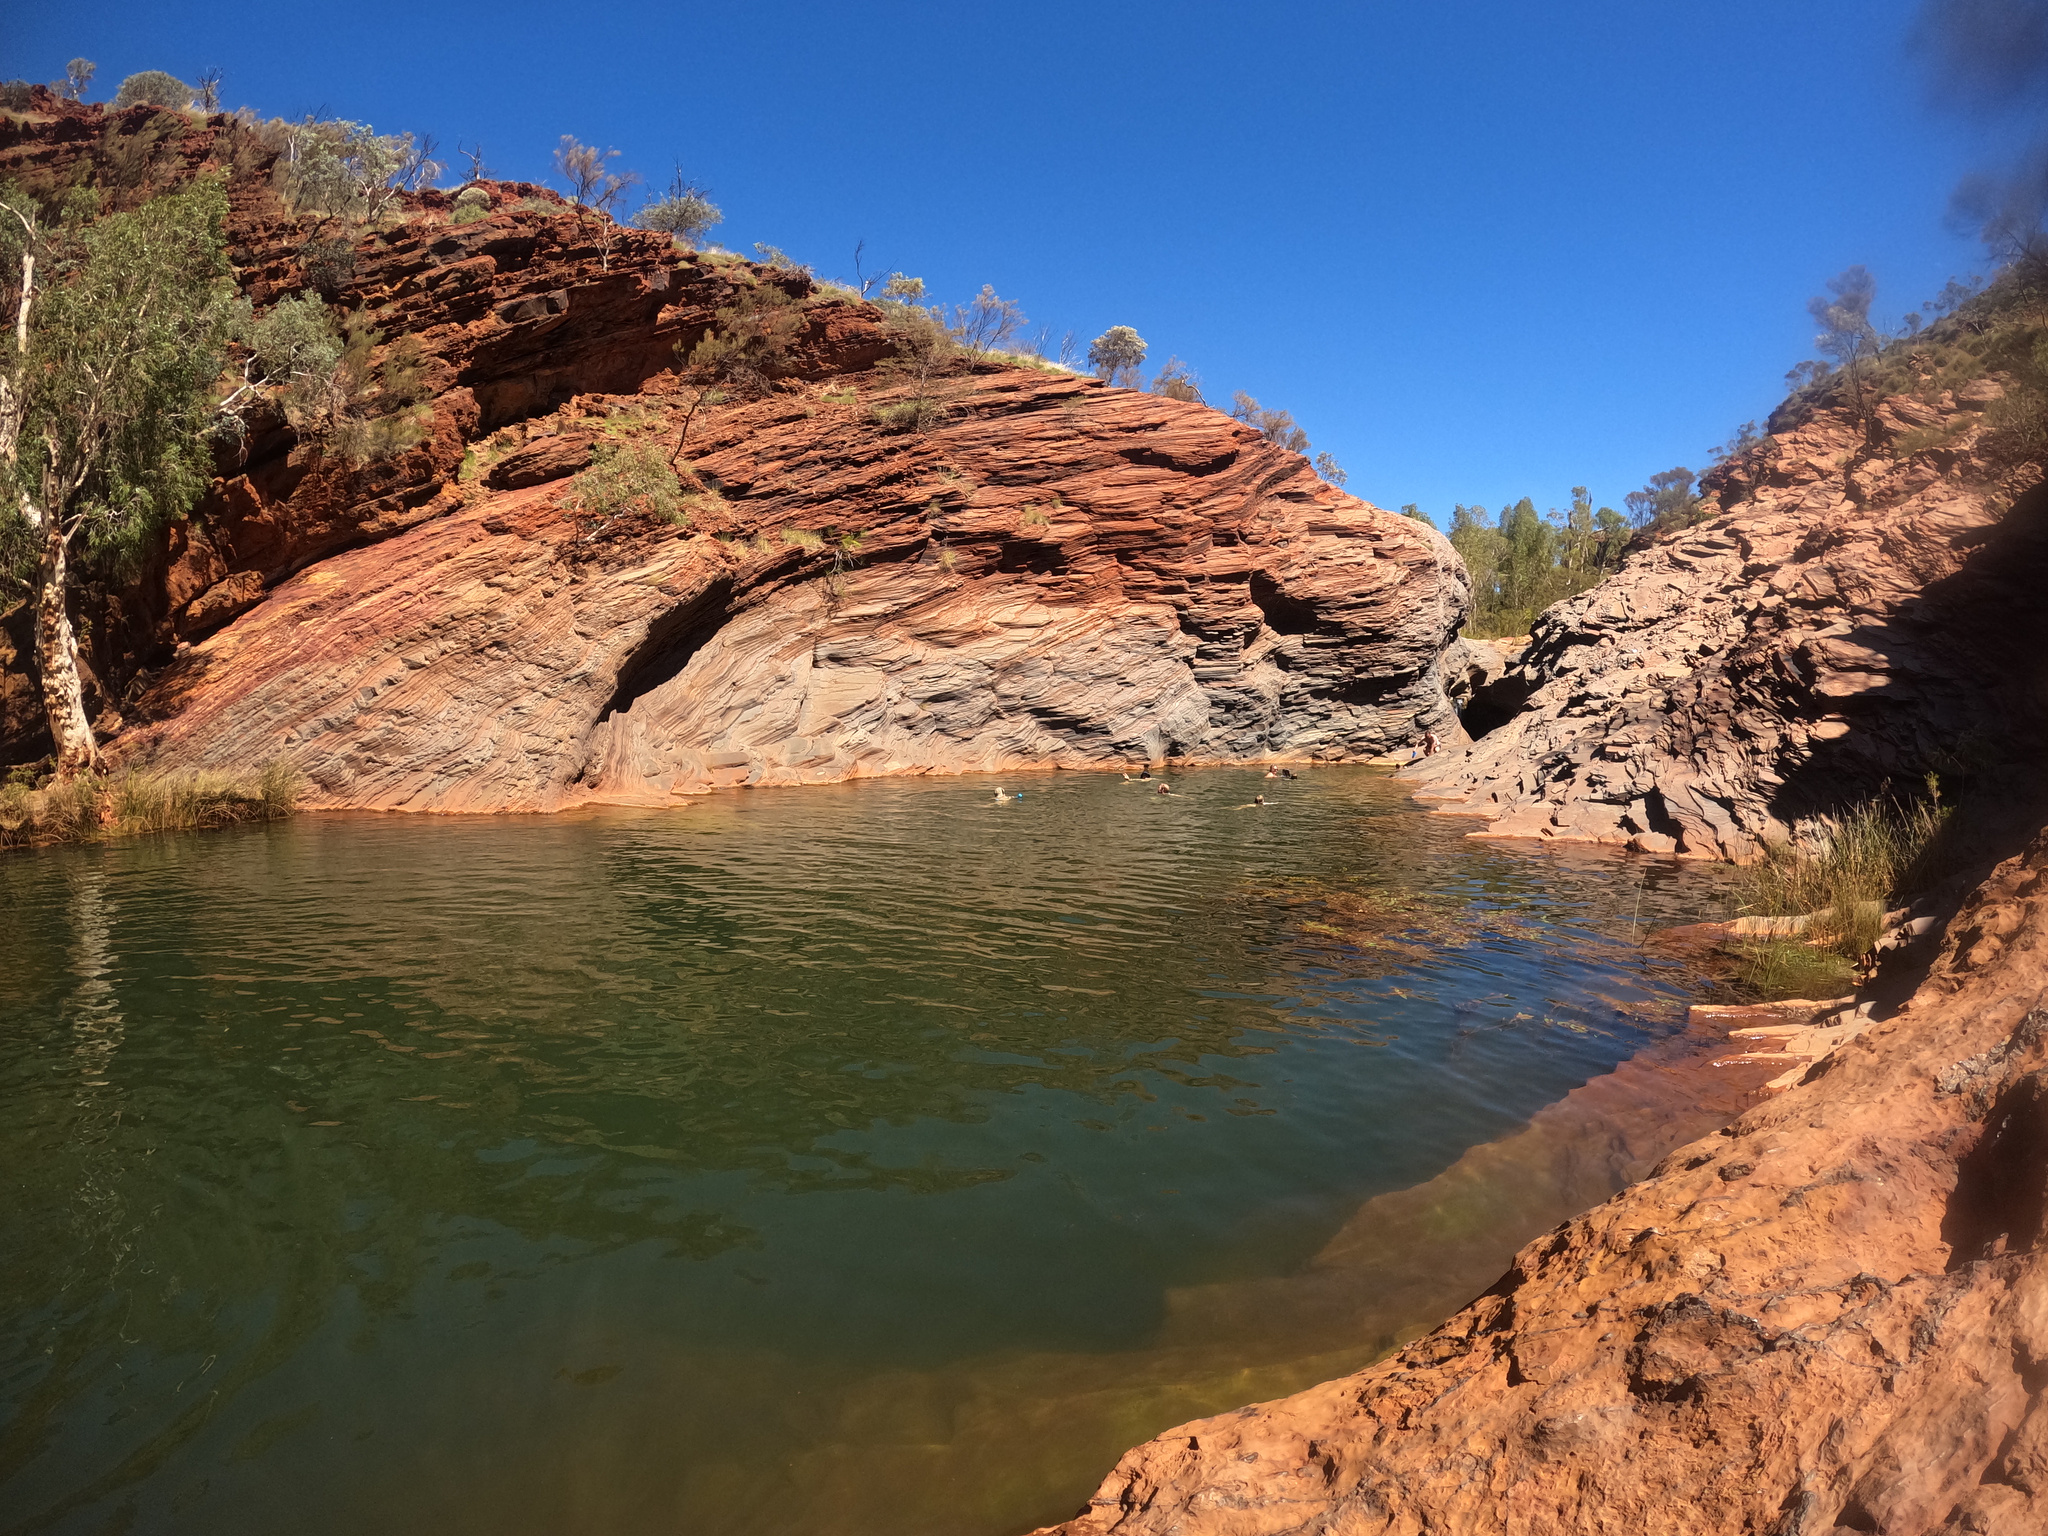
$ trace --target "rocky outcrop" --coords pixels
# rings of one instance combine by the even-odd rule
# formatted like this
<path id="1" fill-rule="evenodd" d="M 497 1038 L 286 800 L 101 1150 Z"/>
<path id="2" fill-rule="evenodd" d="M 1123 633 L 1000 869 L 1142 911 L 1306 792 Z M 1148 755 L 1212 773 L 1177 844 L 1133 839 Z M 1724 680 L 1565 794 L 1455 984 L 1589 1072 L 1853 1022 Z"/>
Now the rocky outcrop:
<path id="1" fill-rule="evenodd" d="M 683 528 L 650 517 L 598 522 L 566 507 L 562 480 L 447 503 L 409 531 L 316 564 L 165 669 L 136 707 L 159 722 L 121 737 L 122 759 L 206 766 L 287 757 L 310 777 L 315 804 L 434 810 L 552 809 L 586 800 L 660 802 L 717 784 L 810 782 L 869 774 L 1178 760 L 1369 757 L 1448 717 L 1436 659 L 1463 606 L 1462 570 L 1429 529 L 1360 504 L 1316 479 L 1300 460 L 1211 411 L 1054 372 L 992 368 L 952 385 L 946 421 L 921 434 L 878 431 L 846 384 L 793 391 L 698 422 L 690 453 L 701 490 Z M 605 433 L 668 443 L 675 414 L 665 396 L 590 401 L 532 427 L 533 440 L 500 463 L 566 468 L 579 458 L 559 445 Z"/>
<path id="2" fill-rule="evenodd" d="M 352 465 L 266 417 L 136 581 L 96 588 L 81 605 L 94 704 L 115 762 L 210 766 L 288 757 L 309 776 L 314 804 L 453 810 L 548 809 L 593 799 L 658 802 L 716 784 L 802 782 L 874 773 L 1092 764 L 1146 758 L 1367 758 L 1456 725 L 1436 663 L 1467 608 L 1463 566 L 1433 530 L 1359 503 L 1223 414 L 1048 369 L 960 361 L 939 384 L 941 421 L 919 432 L 886 431 L 870 411 L 905 392 L 874 370 L 895 348 L 872 305 L 819 293 L 805 274 L 677 250 L 665 237 L 614 227 L 536 187 L 489 183 L 489 216 L 456 225 L 445 193 L 415 195 L 388 228 L 350 229 L 289 214 L 272 189 L 272 154 L 234 119 L 66 107 L 0 131 L 0 174 L 58 184 L 85 174 L 162 185 L 205 170 L 229 177 L 231 254 L 240 285 L 258 307 L 313 285 L 417 353 L 429 393 L 421 442 L 384 462 Z M 766 399 L 714 405 L 689 425 L 687 521 L 582 514 L 568 483 L 602 444 L 677 444 L 685 413 L 674 364 L 742 288 L 771 283 L 805 306 L 790 373 Z M 0 675 L 0 759 L 32 759 L 47 746 L 19 656 Z"/>
<path id="3" fill-rule="evenodd" d="M 1446 1324 L 1375 1367 L 1290 1397 L 1180 1426 L 1131 1451 L 1061 1536 L 1423 1532 L 1569 1536 L 1591 1531 L 1999 1536 L 2048 1528 L 2048 835 L 1994 872 L 1951 925 L 1940 961 L 1910 1002 L 1816 1063 L 1800 1084 L 1667 1157 L 1646 1181 L 1528 1245 L 1497 1284 Z"/>
<path id="4" fill-rule="evenodd" d="M 1844 408 L 1816 410 L 1796 421 L 1774 419 L 1772 436 L 1710 475 L 1703 521 L 1635 553 L 1614 577 L 1543 614 L 1512 678 L 1526 694 L 1520 708 L 1470 747 L 1410 770 L 1419 797 L 1444 810 L 1488 817 L 1487 835 L 1631 844 L 1646 851 L 1741 859 L 1803 818 L 1907 787 L 1917 792 L 1928 772 L 1965 776 L 2026 753 L 2048 711 L 2037 662 L 2048 633 L 2037 594 L 2048 571 L 2048 501 L 1976 459 L 1979 413 L 1999 387 L 1981 379 L 1963 393 L 1888 402 L 1870 432 Z"/>

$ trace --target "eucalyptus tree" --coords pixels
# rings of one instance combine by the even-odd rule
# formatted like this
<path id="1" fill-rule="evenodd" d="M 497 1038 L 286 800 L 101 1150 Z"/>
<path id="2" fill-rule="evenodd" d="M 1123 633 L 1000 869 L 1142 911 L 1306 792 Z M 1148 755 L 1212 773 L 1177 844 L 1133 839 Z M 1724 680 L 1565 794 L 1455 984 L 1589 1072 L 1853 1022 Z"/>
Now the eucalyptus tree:
<path id="1" fill-rule="evenodd" d="M 217 180 L 81 225 L 47 225 L 33 199 L 0 188 L 0 301 L 10 322 L 0 353 L 0 510 L 12 567 L 6 575 L 29 589 L 35 606 L 37 663 L 60 776 L 94 769 L 100 754 L 84 706 L 77 639 L 67 604 L 77 557 L 133 558 L 166 522 L 184 515 L 206 489 L 212 469 L 209 436 L 224 403 L 217 387 L 240 316 L 225 252 L 226 198 Z"/>

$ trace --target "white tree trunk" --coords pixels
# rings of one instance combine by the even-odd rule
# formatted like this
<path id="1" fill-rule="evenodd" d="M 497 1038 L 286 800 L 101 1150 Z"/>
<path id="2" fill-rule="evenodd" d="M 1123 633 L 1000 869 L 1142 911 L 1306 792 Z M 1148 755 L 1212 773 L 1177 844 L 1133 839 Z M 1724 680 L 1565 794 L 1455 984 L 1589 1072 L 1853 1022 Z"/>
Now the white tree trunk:
<path id="1" fill-rule="evenodd" d="M 45 514 L 41 530 L 42 546 L 36 589 L 38 666 L 46 712 L 56 754 L 56 771 L 62 779 L 99 767 L 99 751 L 84 706 L 76 640 L 67 610 L 68 546 L 56 519 Z"/>

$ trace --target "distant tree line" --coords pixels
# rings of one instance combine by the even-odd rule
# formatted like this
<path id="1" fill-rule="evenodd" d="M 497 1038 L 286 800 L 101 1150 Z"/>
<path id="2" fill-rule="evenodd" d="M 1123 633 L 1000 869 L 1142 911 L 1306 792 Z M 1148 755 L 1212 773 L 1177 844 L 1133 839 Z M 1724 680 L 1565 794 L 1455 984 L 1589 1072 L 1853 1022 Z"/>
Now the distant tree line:
<path id="1" fill-rule="evenodd" d="M 1471 579 L 1475 608 L 1464 633 L 1481 637 L 1527 634 L 1536 615 L 1557 601 L 1593 586 L 1614 569 L 1635 530 L 1628 517 L 1608 507 L 1595 508 L 1588 488 L 1574 486 L 1569 509 L 1539 514 L 1529 497 L 1503 506 L 1492 516 L 1480 505 L 1455 505 L 1448 538 L 1465 562 Z M 1421 516 L 1413 506 L 1402 509 L 1410 516 Z"/>

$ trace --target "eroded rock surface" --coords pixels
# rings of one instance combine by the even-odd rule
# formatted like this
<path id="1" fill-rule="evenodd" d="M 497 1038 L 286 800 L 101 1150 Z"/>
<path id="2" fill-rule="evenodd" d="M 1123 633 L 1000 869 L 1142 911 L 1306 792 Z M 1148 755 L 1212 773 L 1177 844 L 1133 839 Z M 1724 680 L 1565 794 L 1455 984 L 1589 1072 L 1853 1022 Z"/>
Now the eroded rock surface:
<path id="1" fill-rule="evenodd" d="M 411 529 L 316 564 L 171 664 L 136 706 L 156 723 L 120 738 L 122 759 L 206 767 L 287 757 L 310 777 L 314 804 L 434 810 L 548 810 L 588 800 L 657 803 L 713 785 L 813 782 L 868 774 L 1097 764 L 1150 759 L 1360 758 L 1388 750 L 1449 717 L 1436 660 L 1465 603 L 1462 569 L 1434 532 L 1336 492 L 1290 455 L 1210 410 L 1038 370 L 995 369 L 959 381 L 942 424 L 922 434 L 886 434 L 830 383 L 727 411 L 693 431 L 690 461 L 705 484 L 684 529 L 648 517 L 595 521 L 566 507 L 561 480 L 449 503 Z M 507 462 L 572 464 L 554 445 L 613 430 L 667 443 L 671 403 L 657 396 L 585 402 Z"/>
<path id="2" fill-rule="evenodd" d="M 1527 1246 L 1498 1284 L 1442 1327 L 1375 1367 L 1293 1396 L 1180 1426 L 1131 1451 L 1061 1536 L 1497 1533 L 1554 1536 L 1606 1531 L 2009 1536 L 2048 1528 L 2048 835 L 1996 871 L 1957 916 L 1933 974 L 1903 1010 L 1843 1045 L 1790 1090 L 1666 1158 L 1647 1180 Z"/>
<path id="3" fill-rule="evenodd" d="M 1954 772 L 2036 736 L 2045 710 L 2038 663 L 2045 632 L 2037 593 L 2048 572 L 2048 502 L 1975 462 L 1973 420 L 1997 384 L 1979 380 L 1968 400 L 1898 401 L 1881 414 L 1877 449 L 1843 411 L 1818 411 L 1709 475 L 1707 519 L 1632 556 L 1614 577 L 1542 614 L 1515 674 L 1528 692 L 1520 710 L 1469 747 L 1410 771 L 1420 797 L 1442 809 L 1489 817 L 1487 834 L 1629 844 L 1647 851 L 1742 859 L 1802 818 L 1905 787 L 1916 789 L 1928 771 Z M 1957 427 L 1940 448 L 1896 456 L 1889 451 L 1907 432 Z"/>
<path id="4" fill-rule="evenodd" d="M 445 810 L 550 809 L 592 799 L 656 802 L 716 784 L 814 781 L 863 774 L 1092 764 L 1146 758 L 1363 758 L 1456 728 L 1435 663 L 1468 605 L 1463 566 L 1435 532 L 1352 499 L 1221 413 L 1046 370 L 961 361 L 938 384 L 943 420 L 922 433 L 885 432 L 870 409 L 907 392 L 873 367 L 895 350 L 873 306 L 818 294 L 805 274 L 680 252 L 665 237 L 612 227 L 535 186 L 488 183 L 489 216 L 455 226 L 447 193 L 408 196 L 402 220 L 354 231 L 289 213 L 275 193 L 271 152 L 233 120 L 60 104 L 0 126 L 0 175 L 61 185 L 88 173 L 121 199 L 207 171 L 228 176 L 231 255 L 241 287 L 259 307 L 308 287 L 317 258 L 332 300 L 417 350 L 430 395 L 418 446 L 378 463 L 351 465 L 268 416 L 136 581 L 91 590 L 79 603 L 94 714 L 127 723 L 108 745 L 116 763 L 228 767 L 287 757 L 311 778 L 314 804 Z M 676 445 L 687 413 L 673 365 L 739 291 L 769 283 L 806 306 L 789 376 L 767 400 L 714 405 L 696 417 L 679 463 L 695 492 L 688 525 L 579 513 L 568 481 L 606 444 Z M 0 648 L 0 760 L 28 760 L 48 749 L 25 652 Z"/>

